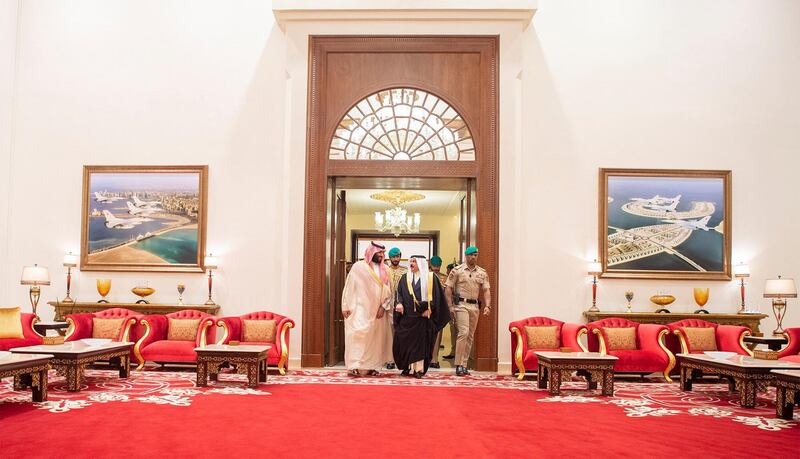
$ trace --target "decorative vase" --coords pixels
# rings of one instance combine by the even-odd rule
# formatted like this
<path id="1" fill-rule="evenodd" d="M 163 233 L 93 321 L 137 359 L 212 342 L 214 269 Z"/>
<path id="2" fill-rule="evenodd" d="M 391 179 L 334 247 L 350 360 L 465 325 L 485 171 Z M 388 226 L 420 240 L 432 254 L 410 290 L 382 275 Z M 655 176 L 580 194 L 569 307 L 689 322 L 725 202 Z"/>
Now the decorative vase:
<path id="1" fill-rule="evenodd" d="M 694 288 L 693 292 L 694 299 L 699 308 L 693 312 L 697 314 L 700 313 L 708 314 L 710 312 L 702 308 L 707 302 L 709 298 L 709 288 Z"/>
<path id="2" fill-rule="evenodd" d="M 185 290 L 185 286 L 183 283 L 179 283 L 178 285 L 177 283 L 177 290 L 179 294 L 178 303 L 176 304 L 180 305 L 183 305 L 183 300 L 182 296 Z"/>
<path id="3" fill-rule="evenodd" d="M 625 297 L 627 301 L 627 308 L 626 313 L 631 313 L 631 301 L 633 300 L 634 296 L 634 292 L 632 291 L 626 291 L 625 293 Z"/>
<path id="4" fill-rule="evenodd" d="M 110 291 L 111 285 L 111 279 L 96 279 L 96 286 L 98 293 L 102 296 L 98 303 L 110 303 L 106 298 Z"/>
<path id="5" fill-rule="evenodd" d="M 154 293 L 156 289 L 146 286 L 138 286 L 131 289 L 131 292 L 140 297 L 140 299 L 136 301 L 136 304 L 149 304 L 149 302 L 144 298 Z"/>

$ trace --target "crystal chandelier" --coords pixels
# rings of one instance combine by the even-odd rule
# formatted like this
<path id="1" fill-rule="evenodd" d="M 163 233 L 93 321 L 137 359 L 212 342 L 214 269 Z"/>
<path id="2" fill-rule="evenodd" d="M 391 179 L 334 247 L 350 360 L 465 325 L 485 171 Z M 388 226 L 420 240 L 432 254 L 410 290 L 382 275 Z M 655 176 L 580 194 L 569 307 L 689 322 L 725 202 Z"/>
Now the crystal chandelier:
<path id="1" fill-rule="evenodd" d="M 375 228 L 382 232 L 390 232 L 396 236 L 398 236 L 403 233 L 418 233 L 420 228 L 421 218 L 419 213 L 409 214 L 406 209 L 401 206 L 406 203 L 418 200 L 424 199 L 425 195 L 404 191 L 388 191 L 380 193 L 374 194 L 370 196 L 371 198 L 389 203 L 391 207 L 383 212 L 375 212 Z"/>

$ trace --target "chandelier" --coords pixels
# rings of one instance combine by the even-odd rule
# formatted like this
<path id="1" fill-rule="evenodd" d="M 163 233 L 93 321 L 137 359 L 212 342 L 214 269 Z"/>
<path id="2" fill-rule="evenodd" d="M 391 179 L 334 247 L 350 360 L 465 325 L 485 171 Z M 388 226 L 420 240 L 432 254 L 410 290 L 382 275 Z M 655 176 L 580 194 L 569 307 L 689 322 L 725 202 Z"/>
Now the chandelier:
<path id="1" fill-rule="evenodd" d="M 421 200 L 426 197 L 421 194 L 405 191 L 387 191 L 379 193 L 371 194 L 370 198 L 388 203 L 391 207 L 383 212 L 375 212 L 375 228 L 382 232 L 390 232 L 398 237 L 401 233 L 418 233 L 420 228 L 421 218 L 419 213 L 409 214 L 403 205 L 413 201 Z"/>

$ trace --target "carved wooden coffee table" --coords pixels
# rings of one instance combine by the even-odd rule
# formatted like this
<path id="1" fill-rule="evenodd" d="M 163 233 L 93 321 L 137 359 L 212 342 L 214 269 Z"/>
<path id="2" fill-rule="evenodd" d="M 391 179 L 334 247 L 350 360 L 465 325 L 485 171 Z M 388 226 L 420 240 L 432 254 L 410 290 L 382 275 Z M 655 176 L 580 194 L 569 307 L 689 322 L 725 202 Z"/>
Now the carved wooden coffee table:
<path id="1" fill-rule="evenodd" d="M 48 354 L 9 354 L 11 355 L 0 356 L 0 379 L 6 377 L 13 376 L 14 380 L 13 386 L 14 390 L 22 390 L 30 386 L 32 390 L 32 398 L 34 402 L 42 402 L 47 400 L 48 371 L 50 367 L 49 362 L 53 356 Z"/>
<path id="2" fill-rule="evenodd" d="M 772 370 L 771 373 L 775 376 L 776 396 L 776 413 L 777 417 L 788 420 L 792 420 L 794 405 L 800 401 L 800 370 Z"/>
<path id="3" fill-rule="evenodd" d="M 560 395 L 560 387 L 562 380 L 562 374 L 568 377 L 574 370 L 586 377 L 589 389 L 596 389 L 598 380 L 602 386 L 602 396 L 613 396 L 614 387 L 613 377 L 614 373 L 614 365 L 619 358 L 595 352 L 553 352 L 544 351 L 535 353 L 538 361 L 537 382 L 540 389 L 549 388 L 550 395 Z"/>
<path id="4" fill-rule="evenodd" d="M 73 392 L 79 391 L 85 380 L 84 373 L 85 367 L 92 363 L 103 360 L 119 361 L 119 378 L 128 378 L 130 370 L 130 353 L 133 343 L 127 342 L 111 342 L 107 344 L 91 346 L 81 341 L 73 341 L 56 345 L 39 345 L 9 349 L 14 354 L 49 354 L 53 356 L 49 363 L 60 375 L 65 377 L 67 381 L 67 390 Z"/>
<path id="5" fill-rule="evenodd" d="M 197 373 L 196 386 L 201 387 L 206 387 L 208 382 L 209 374 L 212 381 L 216 381 L 220 368 L 226 363 L 236 367 L 237 373 L 248 374 L 248 387 L 257 388 L 260 382 L 267 382 L 268 361 L 267 356 L 271 345 L 208 345 L 210 346 L 194 348 L 197 355 Z"/>
<path id="6" fill-rule="evenodd" d="M 758 392 L 765 391 L 768 384 L 776 379 L 771 370 L 800 370 L 800 364 L 778 360 L 768 360 L 756 359 L 750 356 L 736 355 L 727 359 L 713 358 L 704 354 L 677 354 L 678 362 L 680 369 L 680 382 L 682 390 L 691 391 L 695 372 L 721 375 L 729 379 L 729 392 L 739 390 L 741 407 L 750 408 L 755 407 Z"/>

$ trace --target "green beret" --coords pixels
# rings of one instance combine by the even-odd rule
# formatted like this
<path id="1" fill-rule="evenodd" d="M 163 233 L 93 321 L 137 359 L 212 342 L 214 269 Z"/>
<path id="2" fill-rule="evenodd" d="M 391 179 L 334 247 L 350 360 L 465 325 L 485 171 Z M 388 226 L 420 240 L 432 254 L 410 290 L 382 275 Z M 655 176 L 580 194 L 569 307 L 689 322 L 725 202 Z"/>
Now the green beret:
<path id="1" fill-rule="evenodd" d="M 442 264 L 442 259 L 438 256 L 432 256 L 430 260 L 430 264 L 433 266 L 441 266 Z"/>
<path id="2" fill-rule="evenodd" d="M 388 255 L 389 257 L 393 257 L 401 255 L 400 249 L 396 247 L 394 247 L 389 250 Z"/>
<path id="3" fill-rule="evenodd" d="M 473 254 L 478 253 L 478 248 L 474 246 L 469 246 L 465 251 L 465 255 L 469 255 Z"/>

